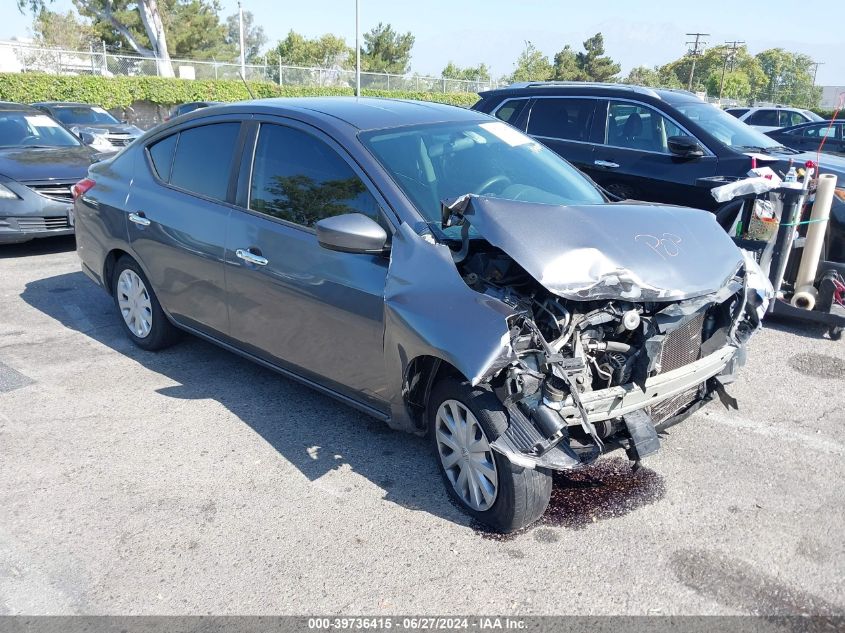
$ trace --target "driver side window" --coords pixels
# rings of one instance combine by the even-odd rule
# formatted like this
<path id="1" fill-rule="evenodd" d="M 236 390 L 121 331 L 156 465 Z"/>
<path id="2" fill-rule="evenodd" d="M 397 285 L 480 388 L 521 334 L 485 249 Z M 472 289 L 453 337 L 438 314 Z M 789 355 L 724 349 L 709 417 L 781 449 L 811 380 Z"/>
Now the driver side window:
<path id="1" fill-rule="evenodd" d="M 262 214 L 309 228 L 313 227 L 318 221 L 327 217 L 356 212 L 366 215 L 386 227 L 386 222 L 381 216 L 379 205 L 364 183 L 336 151 L 318 138 L 297 129 L 275 124 L 261 124 L 255 152 L 250 190 L 249 208 Z"/>
<path id="2" fill-rule="evenodd" d="M 628 102 L 610 101 L 608 110 L 606 144 L 611 146 L 663 153 L 669 153 L 668 146 L 668 138 L 687 134 L 670 120 L 655 110 L 647 107 Z"/>

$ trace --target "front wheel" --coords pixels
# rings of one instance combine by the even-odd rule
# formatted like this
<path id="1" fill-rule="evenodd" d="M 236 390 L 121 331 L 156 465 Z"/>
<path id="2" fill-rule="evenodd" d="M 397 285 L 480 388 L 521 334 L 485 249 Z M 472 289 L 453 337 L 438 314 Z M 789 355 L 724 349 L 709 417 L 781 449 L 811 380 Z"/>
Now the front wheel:
<path id="1" fill-rule="evenodd" d="M 531 524 L 545 512 L 551 496 L 552 478 L 548 472 L 522 468 L 513 464 L 490 446 L 508 427 L 508 419 L 506 411 L 496 396 L 488 390 L 449 377 L 438 382 L 433 389 L 429 402 L 429 430 L 433 446 L 448 493 L 467 513 L 495 530 L 507 533 Z"/>

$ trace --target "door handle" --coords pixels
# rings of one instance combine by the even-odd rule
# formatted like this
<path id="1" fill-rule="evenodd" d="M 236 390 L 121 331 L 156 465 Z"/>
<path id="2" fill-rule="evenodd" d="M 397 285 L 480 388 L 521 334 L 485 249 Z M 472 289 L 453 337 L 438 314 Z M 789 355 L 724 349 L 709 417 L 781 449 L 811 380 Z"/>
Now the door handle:
<path id="1" fill-rule="evenodd" d="M 601 160 L 595 160 L 594 165 L 605 168 L 610 169 L 617 169 L 620 165 L 614 162 Z"/>
<path id="2" fill-rule="evenodd" d="M 264 266 L 268 264 L 268 259 L 260 255 L 254 253 L 246 249 L 237 249 L 234 254 L 240 259 L 252 264 L 260 266 Z"/>
<path id="3" fill-rule="evenodd" d="M 144 226 L 145 227 L 151 225 L 151 220 L 147 219 L 142 212 L 129 213 L 128 220 L 140 226 Z"/>

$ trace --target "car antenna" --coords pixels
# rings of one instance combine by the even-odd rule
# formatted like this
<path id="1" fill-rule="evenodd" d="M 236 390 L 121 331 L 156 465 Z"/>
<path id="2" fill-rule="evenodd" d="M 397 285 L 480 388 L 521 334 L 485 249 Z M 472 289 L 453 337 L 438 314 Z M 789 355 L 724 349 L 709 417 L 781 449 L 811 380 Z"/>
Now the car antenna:
<path id="1" fill-rule="evenodd" d="M 242 81 L 251 99 L 255 100 L 255 97 L 252 91 L 248 85 L 243 75 L 239 70 L 238 74 Z"/>

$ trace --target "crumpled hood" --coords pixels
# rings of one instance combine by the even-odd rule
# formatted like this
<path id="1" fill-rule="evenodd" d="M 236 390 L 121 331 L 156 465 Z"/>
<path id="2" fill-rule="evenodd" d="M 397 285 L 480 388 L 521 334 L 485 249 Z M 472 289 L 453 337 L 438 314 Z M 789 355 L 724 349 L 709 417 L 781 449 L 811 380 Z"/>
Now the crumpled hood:
<path id="1" fill-rule="evenodd" d="M 562 206 L 514 201 L 470 195 L 449 204 L 448 208 L 464 217 L 484 239 L 505 252 L 554 295 L 575 300 L 676 301 L 709 294 L 723 287 L 743 264 L 743 255 L 709 212 L 681 207 L 624 202 L 598 205 Z"/>
<path id="2" fill-rule="evenodd" d="M 63 147 L 20 147 L 0 149 L 0 175 L 22 182 L 58 180 L 79 180 L 84 178 L 93 159 L 94 150 L 82 145 Z"/>

